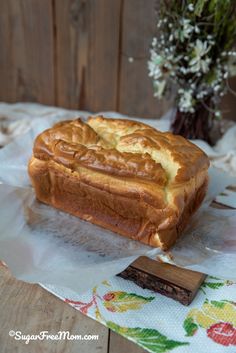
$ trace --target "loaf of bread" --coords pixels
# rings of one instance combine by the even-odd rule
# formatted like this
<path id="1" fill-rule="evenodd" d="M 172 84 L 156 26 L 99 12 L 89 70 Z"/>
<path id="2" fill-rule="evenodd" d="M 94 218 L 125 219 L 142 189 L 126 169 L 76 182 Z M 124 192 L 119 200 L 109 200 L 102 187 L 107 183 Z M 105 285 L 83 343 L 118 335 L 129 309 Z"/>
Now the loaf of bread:
<path id="1" fill-rule="evenodd" d="M 204 198 L 207 189 L 209 160 L 203 151 L 182 137 L 168 132 L 163 133 L 145 124 L 131 120 L 111 119 L 97 116 L 90 117 L 86 123 L 79 119 L 61 122 L 40 134 L 35 140 L 32 157 L 28 167 L 30 177 L 38 200 L 122 235 L 152 246 L 167 249 L 174 243 L 189 221 L 190 217 L 200 205 Z"/>

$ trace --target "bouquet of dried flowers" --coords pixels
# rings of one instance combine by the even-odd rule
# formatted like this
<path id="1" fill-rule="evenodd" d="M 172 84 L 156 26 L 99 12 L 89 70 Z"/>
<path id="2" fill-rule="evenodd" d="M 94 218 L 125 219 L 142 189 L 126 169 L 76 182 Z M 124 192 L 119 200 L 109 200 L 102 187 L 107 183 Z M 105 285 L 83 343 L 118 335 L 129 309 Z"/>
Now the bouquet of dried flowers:
<path id="1" fill-rule="evenodd" d="M 156 97 L 161 98 L 175 86 L 177 111 L 172 126 L 174 132 L 189 138 L 200 138 L 210 142 L 209 133 L 213 119 L 222 117 L 219 108 L 220 98 L 229 90 L 228 77 L 232 74 L 234 62 L 236 58 L 236 52 L 232 49 L 236 41 L 236 0 L 161 0 L 158 11 L 157 34 L 153 39 L 148 63 L 149 75 L 153 79 L 154 93 Z"/>

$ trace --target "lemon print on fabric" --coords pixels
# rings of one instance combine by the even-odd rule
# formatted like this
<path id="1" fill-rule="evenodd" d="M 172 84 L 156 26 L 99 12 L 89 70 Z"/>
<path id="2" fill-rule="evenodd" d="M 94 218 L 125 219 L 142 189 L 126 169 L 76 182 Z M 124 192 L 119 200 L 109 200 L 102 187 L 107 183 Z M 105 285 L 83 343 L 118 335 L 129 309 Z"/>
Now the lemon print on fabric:
<path id="1" fill-rule="evenodd" d="M 103 297 L 103 304 L 106 309 L 111 312 L 118 312 L 120 313 L 125 312 L 129 310 L 136 310 L 141 309 L 143 305 L 147 303 L 152 301 L 155 297 L 145 297 L 138 295 L 134 293 L 129 293 L 121 291 L 113 291 L 106 293 Z"/>
<path id="2" fill-rule="evenodd" d="M 186 336 L 193 336 L 197 331 L 199 327 L 206 329 L 206 333 L 208 337 L 217 343 L 226 346 L 232 345 L 236 345 L 236 303 L 225 300 L 217 301 L 210 301 L 206 300 L 203 305 L 200 309 L 194 308 L 189 312 L 187 317 L 184 322 L 184 328 L 186 332 Z"/>

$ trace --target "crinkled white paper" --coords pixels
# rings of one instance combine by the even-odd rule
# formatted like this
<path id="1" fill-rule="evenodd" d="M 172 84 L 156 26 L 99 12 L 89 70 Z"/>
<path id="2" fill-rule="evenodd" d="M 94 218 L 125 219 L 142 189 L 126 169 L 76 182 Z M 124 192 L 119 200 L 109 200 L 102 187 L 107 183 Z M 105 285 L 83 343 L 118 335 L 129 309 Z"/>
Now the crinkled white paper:
<path id="1" fill-rule="evenodd" d="M 49 127 L 56 121 L 71 117 L 72 113 L 65 115 L 62 111 L 59 115 L 54 112 L 50 118 L 35 118 L 26 133 L 18 137 L 0 151 L 0 179 L 2 183 L 0 187 L 0 259 L 5 261 L 15 276 L 25 281 L 68 287 L 80 293 L 103 280 L 120 272 L 139 256 L 144 255 L 155 257 L 162 252 L 158 249 L 154 249 L 108 231 L 36 201 L 27 173 L 27 164 L 31 155 L 33 142 L 38 133 Z M 171 251 L 174 263 L 211 274 L 232 279 L 236 277 L 236 263 L 235 258 L 236 242 L 235 238 L 236 230 L 236 210 L 216 210 L 209 207 L 210 201 L 230 184 L 235 184 L 235 179 L 214 169 L 210 169 L 210 187 L 204 204 L 192 220 L 187 230 Z M 163 130 L 165 123 L 153 120 L 147 122 L 156 127 L 161 123 Z M 85 118 L 87 114 L 80 113 Z"/>

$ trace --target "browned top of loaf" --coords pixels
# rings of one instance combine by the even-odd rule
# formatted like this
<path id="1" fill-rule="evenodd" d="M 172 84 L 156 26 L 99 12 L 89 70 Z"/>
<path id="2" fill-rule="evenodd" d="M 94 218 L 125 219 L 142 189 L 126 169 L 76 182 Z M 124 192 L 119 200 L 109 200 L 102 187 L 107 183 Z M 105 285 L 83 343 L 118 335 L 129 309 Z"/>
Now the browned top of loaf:
<path id="1" fill-rule="evenodd" d="M 134 121 L 123 119 L 108 119 L 101 116 L 96 117 L 90 117 L 86 123 L 79 119 L 61 122 L 55 125 L 42 133 L 36 138 L 34 146 L 34 157 L 43 160 L 47 160 L 52 159 L 61 164 L 73 170 L 80 166 L 99 171 L 103 173 L 131 178 L 140 179 L 153 182 L 163 187 L 168 182 L 172 184 L 186 182 L 200 171 L 208 168 L 209 163 L 208 158 L 202 150 L 182 137 L 168 132 L 161 132 L 145 124 Z"/>

